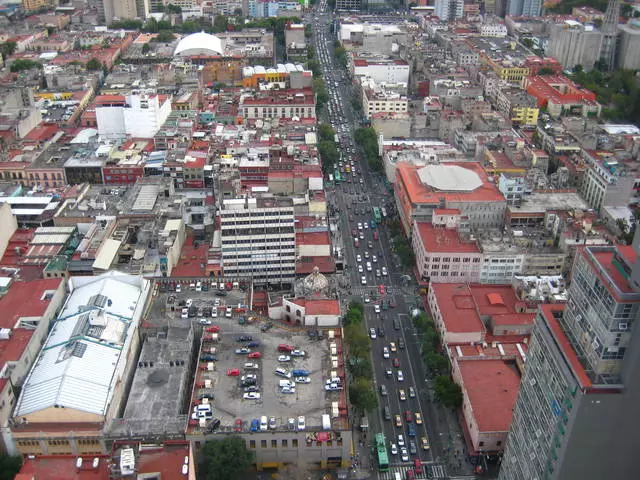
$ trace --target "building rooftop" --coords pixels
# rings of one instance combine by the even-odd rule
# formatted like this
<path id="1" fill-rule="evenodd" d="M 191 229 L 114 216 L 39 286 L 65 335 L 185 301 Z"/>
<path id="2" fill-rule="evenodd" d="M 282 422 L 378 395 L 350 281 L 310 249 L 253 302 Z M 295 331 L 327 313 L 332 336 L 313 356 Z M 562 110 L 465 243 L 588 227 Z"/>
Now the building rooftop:
<path id="1" fill-rule="evenodd" d="M 632 246 L 617 245 L 614 247 L 606 247 L 602 248 L 594 247 L 588 247 L 584 249 L 584 253 L 590 261 L 595 261 L 597 264 L 595 268 L 608 276 L 613 282 L 615 287 L 623 293 L 634 294 L 638 293 L 632 287 L 629 281 L 629 272 L 625 271 L 625 266 L 619 259 L 624 259 L 629 266 L 634 264 L 638 256 Z M 604 284 L 611 283 L 605 279 Z M 640 295 L 637 299 L 640 300 Z"/>
<path id="2" fill-rule="evenodd" d="M 557 317 L 562 317 L 566 304 L 544 304 L 540 306 L 540 312 L 553 334 L 557 345 L 566 358 L 573 373 L 576 377 L 582 388 L 586 388 L 591 387 L 592 383 L 570 342 L 560 324 Z"/>
<path id="3" fill-rule="evenodd" d="M 430 222 L 417 222 L 418 229 L 417 230 L 426 251 L 436 253 L 440 252 L 463 253 L 481 253 L 475 241 L 463 241 L 458 234 L 457 230 L 453 229 L 439 228 L 434 227 Z M 459 215 L 459 211 L 452 209 Z M 438 212 L 443 212 L 443 210 L 438 210 Z"/>
<path id="4" fill-rule="evenodd" d="M 474 300 L 467 284 L 431 283 L 430 287 L 433 291 L 442 315 L 443 322 L 448 332 L 456 333 L 479 332 L 485 332 L 486 329 L 477 312 Z"/>
<path id="5" fill-rule="evenodd" d="M 469 399 L 473 415 L 477 423 L 479 432 L 504 432 L 509 430 L 520 384 L 520 376 L 514 362 L 508 362 L 501 360 L 485 360 L 481 361 L 458 358 L 458 365 L 464 386 L 464 392 Z"/>
<path id="6" fill-rule="evenodd" d="M 113 448 L 114 451 L 112 461 L 115 465 L 119 464 L 123 449 L 133 448 L 135 461 L 135 476 L 139 479 L 159 480 L 185 478 L 190 478 L 195 472 L 187 471 L 194 468 L 190 445 L 189 441 L 171 441 L 160 444 L 141 444 L 133 445 L 129 442 L 115 442 Z M 188 467 L 185 474 L 185 465 Z"/>
<path id="7" fill-rule="evenodd" d="M 131 431 L 137 434 L 151 434 L 160 435 L 164 433 L 183 434 L 187 421 L 184 406 L 188 394 L 190 360 L 192 356 L 193 332 L 192 328 L 178 328 L 169 326 L 166 338 L 147 336 L 138 359 L 138 364 L 126 403 L 123 419 L 118 419 L 109 429 L 110 434 L 126 434 Z"/>
<path id="8" fill-rule="evenodd" d="M 8 290 L 6 294 L 0 298 L 0 309 L 3 313 L 0 319 L 0 328 L 6 328 L 10 329 L 19 328 L 21 319 L 28 321 L 38 318 L 44 314 L 50 303 L 52 294 L 57 290 L 63 280 L 59 278 L 53 278 L 51 279 L 44 279 L 27 282 L 14 282 Z"/>
<path id="9" fill-rule="evenodd" d="M 518 207 L 510 205 L 508 208 L 513 214 L 534 213 L 545 213 L 552 210 L 564 210 L 566 211 L 579 210 L 587 211 L 590 207 L 580 194 L 576 192 L 567 192 L 549 191 L 547 192 L 534 192 L 524 196 L 521 203 Z"/>
<path id="10" fill-rule="evenodd" d="M 74 409 L 98 415 L 105 415 L 114 392 L 114 384 L 120 380 L 127 361 L 127 352 L 137 325 L 139 310 L 143 308 L 145 279 L 114 272 L 110 272 L 97 277 L 73 277 L 69 284 L 70 294 L 41 351 L 25 382 L 15 410 L 15 416 L 22 416 L 55 406 Z"/>
<path id="11" fill-rule="evenodd" d="M 480 164 L 473 162 L 463 163 L 451 162 L 442 165 L 437 169 L 429 169 L 423 173 L 422 178 L 419 174 L 421 167 L 402 163 L 397 164 L 397 178 L 400 184 L 404 185 L 410 201 L 415 204 L 439 204 L 443 197 L 449 202 L 481 202 L 494 201 L 505 202 L 504 197 L 493 183 L 488 182 L 487 176 Z M 442 180 L 435 177 L 436 173 L 445 175 Z M 454 189 L 452 190 L 440 190 L 439 188 Z"/>
<path id="12" fill-rule="evenodd" d="M 25 457 L 20 471 L 14 480 L 108 480 L 110 477 L 110 464 L 109 457 L 105 455 L 41 455 Z M 78 459 L 82 459 L 80 468 L 77 467 L 78 463 Z M 97 467 L 93 467 L 95 461 Z"/>

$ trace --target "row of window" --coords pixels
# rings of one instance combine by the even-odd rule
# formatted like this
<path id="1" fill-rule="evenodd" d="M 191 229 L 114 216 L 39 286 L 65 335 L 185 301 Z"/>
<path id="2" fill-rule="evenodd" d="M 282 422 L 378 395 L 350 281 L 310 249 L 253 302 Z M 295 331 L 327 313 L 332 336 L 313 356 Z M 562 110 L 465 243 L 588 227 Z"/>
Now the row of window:
<path id="1" fill-rule="evenodd" d="M 457 263 L 461 261 L 460 257 L 454 257 L 453 259 L 450 257 L 443 257 L 442 260 L 443 263 L 451 263 L 449 262 Z M 467 263 L 471 262 L 471 260 L 475 263 L 480 263 L 480 256 L 472 259 L 470 257 L 464 257 L 462 260 L 462 263 Z M 440 263 L 442 258 L 438 257 L 434 257 L 430 259 L 432 263 Z M 425 257 L 425 262 L 429 262 L 429 257 Z"/>
<path id="2" fill-rule="evenodd" d="M 273 439 L 269 442 L 265 439 L 260 441 L 260 448 L 271 448 L 275 449 L 278 448 L 278 439 Z M 280 448 L 289 448 L 289 443 L 288 439 L 281 439 L 280 444 Z M 249 440 L 249 449 L 257 449 L 257 440 Z M 298 439 L 291 439 L 291 448 L 298 448 L 299 444 Z M 323 442 L 307 442 L 307 446 L 312 446 L 315 444 L 316 447 L 322 447 Z M 333 447 L 333 440 L 327 440 L 325 443 L 327 447 Z M 336 439 L 336 446 L 342 446 L 342 439 Z"/>
<path id="3" fill-rule="evenodd" d="M 222 230 L 222 237 L 237 236 L 241 235 L 243 236 L 258 235 L 273 234 L 277 234 L 294 233 L 294 227 L 275 227 L 271 228 L 265 227 L 260 228 L 256 228 L 236 229 L 233 230 L 229 229 Z"/>

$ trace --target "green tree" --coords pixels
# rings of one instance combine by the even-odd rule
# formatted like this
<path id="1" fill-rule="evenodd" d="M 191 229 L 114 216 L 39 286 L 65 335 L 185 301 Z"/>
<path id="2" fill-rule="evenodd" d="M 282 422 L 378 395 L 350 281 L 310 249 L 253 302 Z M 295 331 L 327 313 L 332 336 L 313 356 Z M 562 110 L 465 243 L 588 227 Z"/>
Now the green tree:
<path id="1" fill-rule="evenodd" d="M 441 375 L 436 378 L 434 384 L 434 390 L 439 401 L 445 406 L 454 409 L 460 408 L 462 405 L 463 397 L 461 388 L 448 376 Z"/>
<path id="2" fill-rule="evenodd" d="M 202 450 L 202 461 L 201 465 L 203 474 L 202 478 L 209 480 L 235 480 L 242 477 L 249 469 L 254 461 L 254 457 L 253 452 L 249 451 L 246 447 L 245 441 L 239 436 L 230 436 L 220 440 L 207 441 Z"/>
<path id="3" fill-rule="evenodd" d="M 5 454 L 0 454 L 0 480 L 12 480 L 16 476 L 19 471 L 22 464 L 22 458 L 19 456 L 9 456 Z"/>
<path id="4" fill-rule="evenodd" d="M 554 75 L 555 73 L 553 69 L 546 67 L 544 67 L 540 69 L 537 74 L 540 76 L 543 76 Z"/>
<path id="5" fill-rule="evenodd" d="M 12 55 L 15 51 L 17 47 L 17 46 L 16 42 L 11 41 L 7 41 L 0 44 L 0 53 L 2 56 L 3 60 L 5 60 Z"/>
<path id="6" fill-rule="evenodd" d="M 309 60 L 307 63 L 307 69 L 309 69 L 312 73 L 314 78 L 317 78 L 321 77 L 322 73 L 320 65 L 318 61 L 314 60 Z"/>
<path id="7" fill-rule="evenodd" d="M 318 132 L 320 141 L 321 140 L 334 140 L 335 132 L 335 130 L 330 126 L 332 125 L 325 123 L 323 123 L 318 126 Z"/>
<path id="8" fill-rule="evenodd" d="M 181 14 L 182 10 L 180 6 L 169 3 L 164 9 L 165 12 L 171 14 Z"/>
<path id="9" fill-rule="evenodd" d="M 377 395 L 371 380 L 364 378 L 357 378 L 349 384 L 349 395 L 350 401 L 354 408 L 362 412 L 368 412 L 373 410 L 377 407 L 378 403 Z"/>
<path id="10" fill-rule="evenodd" d="M 122 19 L 124 20 L 115 21 L 109 25 L 109 29 L 116 30 L 122 29 L 125 30 L 142 30 L 143 22 L 139 20 L 129 19 Z"/>
<path id="11" fill-rule="evenodd" d="M 367 357 L 355 357 L 351 356 L 349 363 L 349 369 L 354 377 L 372 378 L 373 374 L 373 368 L 370 359 Z"/>
<path id="12" fill-rule="evenodd" d="M 213 23 L 213 27 L 215 32 L 224 32 L 228 30 L 229 25 L 228 18 L 224 15 L 215 15 Z"/>
<path id="13" fill-rule="evenodd" d="M 150 47 L 148 43 L 143 44 L 143 45 L 141 50 L 143 55 L 145 55 L 150 51 Z"/>
<path id="14" fill-rule="evenodd" d="M 32 60 L 26 59 L 17 59 L 11 63 L 10 71 L 14 73 L 23 71 L 36 68 L 42 68 L 42 65 L 38 62 Z"/>
<path id="15" fill-rule="evenodd" d="M 353 323 L 345 326 L 345 339 L 349 349 L 350 355 L 354 357 L 363 357 L 369 354 L 371 345 L 371 340 L 368 335 L 364 331 L 362 325 L 358 323 Z"/>
<path id="16" fill-rule="evenodd" d="M 163 30 L 158 33 L 156 37 L 154 37 L 152 41 L 154 41 L 160 43 L 170 43 L 175 40 L 175 36 L 171 31 L 165 30 Z"/>
<path id="17" fill-rule="evenodd" d="M 90 71 L 96 71 L 102 69 L 102 65 L 100 61 L 97 58 L 93 57 L 88 61 L 86 65 L 86 69 Z"/>

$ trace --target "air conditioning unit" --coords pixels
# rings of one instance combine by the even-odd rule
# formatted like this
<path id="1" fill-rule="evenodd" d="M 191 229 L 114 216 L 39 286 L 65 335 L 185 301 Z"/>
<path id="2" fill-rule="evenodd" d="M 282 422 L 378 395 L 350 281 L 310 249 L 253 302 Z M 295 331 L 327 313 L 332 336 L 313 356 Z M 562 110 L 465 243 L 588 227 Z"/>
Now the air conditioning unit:
<path id="1" fill-rule="evenodd" d="M 618 330 L 621 331 L 627 331 L 628 329 L 628 323 L 619 323 L 618 326 Z"/>

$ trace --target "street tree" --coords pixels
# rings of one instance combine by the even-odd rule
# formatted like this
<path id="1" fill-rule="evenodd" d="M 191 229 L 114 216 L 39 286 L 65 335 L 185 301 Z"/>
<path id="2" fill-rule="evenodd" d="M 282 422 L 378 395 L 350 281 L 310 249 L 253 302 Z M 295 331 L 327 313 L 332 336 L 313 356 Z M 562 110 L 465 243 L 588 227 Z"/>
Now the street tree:
<path id="1" fill-rule="evenodd" d="M 86 69 L 90 71 L 96 71 L 101 69 L 102 68 L 102 64 L 101 63 L 97 58 L 93 57 L 88 61 L 86 65 Z"/>
<path id="2" fill-rule="evenodd" d="M 357 378 L 349 384 L 349 396 L 351 404 L 358 410 L 361 412 L 368 412 L 374 410 L 378 405 L 378 401 L 377 394 L 370 379 L 364 378 Z"/>
<path id="3" fill-rule="evenodd" d="M 230 436 L 223 439 L 207 441 L 204 445 L 202 452 L 202 461 L 201 465 L 203 474 L 202 478 L 208 480 L 235 480 L 242 477 L 251 466 L 254 460 L 253 452 L 249 451 L 246 446 L 245 442 L 240 436 Z"/>

